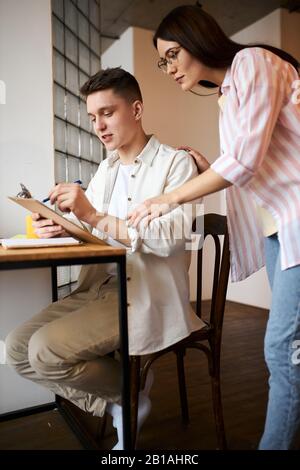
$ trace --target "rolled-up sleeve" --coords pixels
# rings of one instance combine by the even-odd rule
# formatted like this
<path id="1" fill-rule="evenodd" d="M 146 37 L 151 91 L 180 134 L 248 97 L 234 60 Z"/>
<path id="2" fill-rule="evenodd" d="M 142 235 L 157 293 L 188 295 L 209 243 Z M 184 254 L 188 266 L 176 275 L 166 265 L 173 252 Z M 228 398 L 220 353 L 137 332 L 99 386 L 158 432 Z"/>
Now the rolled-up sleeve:
<path id="1" fill-rule="evenodd" d="M 148 254 L 151 253 L 158 256 L 167 257 L 181 249 L 188 240 L 190 240 L 193 220 L 197 214 L 201 210 L 200 199 L 177 207 L 167 214 L 157 218 L 152 221 L 146 229 L 142 224 L 139 230 L 133 229 L 128 232 L 132 243 L 132 250 Z M 165 193 L 170 192 L 192 178 L 197 176 L 198 173 L 193 158 L 183 151 L 178 151 L 171 166 L 164 192 Z"/>
<path id="2" fill-rule="evenodd" d="M 223 115 L 220 121 L 221 155 L 211 166 L 214 171 L 233 184 L 241 187 L 247 184 L 259 169 L 268 150 L 274 128 L 285 99 L 287 86 L 286 80 L 287 72 L 287 64 L 274 54 L 260 48 L 249 48 L 238 53 L 233 63 L 231 71 L 231 83 Z"/>

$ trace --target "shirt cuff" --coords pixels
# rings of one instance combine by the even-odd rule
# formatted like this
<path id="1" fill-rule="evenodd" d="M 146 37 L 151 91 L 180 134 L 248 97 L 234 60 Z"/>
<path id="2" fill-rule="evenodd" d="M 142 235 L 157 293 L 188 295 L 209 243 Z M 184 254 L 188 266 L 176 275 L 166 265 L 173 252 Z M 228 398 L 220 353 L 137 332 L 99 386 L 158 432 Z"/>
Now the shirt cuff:
<path id="1" fill-rule="evenodd" d="M 212 171 L 213 170 L 225 179 L 231 183 L 240 187 L 246 185 L 254 175 L 254 172 L 250 170 L 244 166 L 238 161 L 234 158 L 225 154 L 217 159 L 211 166 Z"/>
<path id="2" fill-rule="evenodd" d="M 128 225 L 128 221 L 126 221 L 126 223 L 128 234 L 131 244 L 131 248 L 132 252 L 135 252 L 140 246 L 142 242 L 140 235 L 137 229 Z"/>

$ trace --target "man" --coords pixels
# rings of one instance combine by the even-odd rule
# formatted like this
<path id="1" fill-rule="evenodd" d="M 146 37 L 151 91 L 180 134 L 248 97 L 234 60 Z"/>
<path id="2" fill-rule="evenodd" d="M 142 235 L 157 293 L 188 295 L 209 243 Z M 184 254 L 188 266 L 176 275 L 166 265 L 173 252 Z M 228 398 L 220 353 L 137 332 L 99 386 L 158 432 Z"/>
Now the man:
<path id="1" fill-rule="evenodd" d="M 99 165 L 99 169 L 84 192 L 78 184 L 60 183 L 49 194 L 52 203 L 56 202 L 62 211 L 72 211 L 74 215 L 89 226 L 95 235 L 120 241 L 128 247 L 127 261 L 129 350 L 131 355 L 142 355 L 161 350 L 189 335 L 193 331 L 202 327 L 203 323 L 194 313 L 189 304 L 188 269 L 185 246 L 191 230 L 192 213 L 186 213 L 179 207 L 140 230 L 127 227 L 126 220 L 129 211 L 145 199 L 173 189 L 196 175 L 196 168 L 192 159 L 183 151 L 177 151 L 158 142 L 154 136 L 148 138 L 142 127 L 143 102 L 139 86 L 134 76 L 119 68 L 97 72 L 81 89 L 82 95 L 86 97 L 88 113 L 91 117 L 95 132 L 111 155 Z M 118 319 L 118 298 L 115 265 L 83 266 L 79 277 L 78 288 L 67 298 L 54 303 L 9 334 L 6 341 L 8 362 L 24 377 L 46 386 L 55 393 L 66 398 L 84 410 L 101 417 L 106 409 L 113 417 L 113 422 L 118 431 L 119 442 L 115 448 L 122 448 L 122 430 L 120 398 L 120 363 L 107 354 L 117 349 L 119 344 Z M 49 220 L 41 219 L 35 214 L 35 228 L 39 237 L 65 236 L 63 229 Z M 149 382 L 139 396 L 138 429 L 150 411 Z"/>

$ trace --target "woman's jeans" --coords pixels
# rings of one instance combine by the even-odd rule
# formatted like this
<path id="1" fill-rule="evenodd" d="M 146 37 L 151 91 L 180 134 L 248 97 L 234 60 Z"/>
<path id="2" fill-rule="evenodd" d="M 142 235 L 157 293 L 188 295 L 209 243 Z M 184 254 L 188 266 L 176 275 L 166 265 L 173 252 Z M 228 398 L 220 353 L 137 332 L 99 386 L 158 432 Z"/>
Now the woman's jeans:
<path id="1" fill-rule="evenodd" d="M 265 238 L 266 263 L 268 276 L 272 291 L 272 303 L 265 338 L 265 358 L 270 373 L 269 382 L 269 396 L 264 433 L 258 449 L 273 449 L 284 450 L 291 449 L 300 427 L 300 265 L 282 271 L 280 265 L 280 247 L 277 234 Z"/>

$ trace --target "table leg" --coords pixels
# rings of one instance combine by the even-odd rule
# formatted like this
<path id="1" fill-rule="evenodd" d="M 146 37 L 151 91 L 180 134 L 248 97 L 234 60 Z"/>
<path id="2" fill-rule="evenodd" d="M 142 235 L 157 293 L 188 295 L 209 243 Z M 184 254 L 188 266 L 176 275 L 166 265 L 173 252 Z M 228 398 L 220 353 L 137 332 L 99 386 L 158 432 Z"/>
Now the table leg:
<path id="1" fill-rule="evenodd" d="M 126 267 L 126 255 L 120 257 L 118 264 L 119 306 L 119 316 L 120 338 L 121 361 L 122 371 L 122 408 L 123 426 L 124 450 L 132 450 L 131 435 L 131 425 L 130 380 L 130 368 L 128 348 L 128 333 L 127 310 L 127 290 Z"/>
<path id="2" fill-rule="evenodd" d="M 58 295 L 57 276 L 57 267 L 55 266 L 51 266 L 51 276 L 52 294 L 52 302 L 56 302 L 58 299 Z"/>

